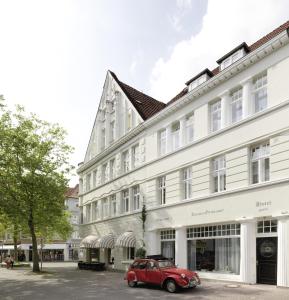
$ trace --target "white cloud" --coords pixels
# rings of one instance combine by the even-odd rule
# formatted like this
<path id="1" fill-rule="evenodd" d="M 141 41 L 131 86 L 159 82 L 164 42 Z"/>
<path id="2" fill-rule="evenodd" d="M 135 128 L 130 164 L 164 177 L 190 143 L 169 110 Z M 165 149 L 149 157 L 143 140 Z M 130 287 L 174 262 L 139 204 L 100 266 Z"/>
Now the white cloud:
<path id="1" fill-rule="evenodd" d="M 216 67 L 216 60 L 242 42 L 245 41 L 250 44 L 277 27 L 289 19 L 289 2 L 286 0 L 224 0 L 209 0 L 206 14 L 203 18 L 202 30 L 196 35 L 187 40 L 183 40 L 175 45 L 169 58 L 166 60 L 162 57 L 157 60 L 152 71 L 150 81 L 151 88 L 150 93 L 155 97 L 166 102 L 174 96 L 184 87 L 184 83 L 199 72 L 207 67 L 212 68 Z M 185 5 L 186 1 L 178 1 L 180 6 Z"/>

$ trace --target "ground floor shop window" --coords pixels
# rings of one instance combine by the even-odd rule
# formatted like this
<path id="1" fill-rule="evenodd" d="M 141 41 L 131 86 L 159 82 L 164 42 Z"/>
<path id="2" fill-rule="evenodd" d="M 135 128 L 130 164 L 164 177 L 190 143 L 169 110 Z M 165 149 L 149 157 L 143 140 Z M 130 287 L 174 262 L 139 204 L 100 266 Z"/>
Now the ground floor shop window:
<path id="1" fill-rule="evenodd" d="M 175 241 L 162 241 L 161 244 L 161 254 L 165 257 L 172 260 L 175 260 Z"/>
<path id="2" fill-rule="evenodd" d="M 135 257 L 135 248 L 133 247 L 127 247 L 126 250 L 126 259 L 129 260 L 133 260 Z"/>
<path id="3" fill-rule="evenodd" d="M 100 249 L 98 248 L 93 248 L 89 249 L 90 251 L 90 256 L 91 262 L 99 262 L 100 258 Z"/>
<path id="4" fill-rule="evenodd" d="M 194 270 L 215 272 L 224 273 L 236 274 L 240 274 L 240 238 L 219 238 L 215 239 L 210 239 L 188 240 L 188 261 L 189 269 Z"/>

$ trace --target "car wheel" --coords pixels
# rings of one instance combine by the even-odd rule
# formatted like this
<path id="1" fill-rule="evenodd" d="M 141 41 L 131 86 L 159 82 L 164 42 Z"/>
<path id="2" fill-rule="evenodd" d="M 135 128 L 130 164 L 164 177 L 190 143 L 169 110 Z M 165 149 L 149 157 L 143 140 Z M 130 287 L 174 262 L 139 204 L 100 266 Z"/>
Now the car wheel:
<path id="1" fill-rule="evenodd" d="M 171 279 L 169 280 L 167 280 L 165 286 L 167 291 L 171 293 L 175 293 L 176 292 L 178 287 L 175 281 Z"/>
<path id="2" fill-rule="evenodd" d="M 136 287 L 137 283 L 136 281 L 132 281 L 128 280 L 128 286 L 131 287 Z"/>

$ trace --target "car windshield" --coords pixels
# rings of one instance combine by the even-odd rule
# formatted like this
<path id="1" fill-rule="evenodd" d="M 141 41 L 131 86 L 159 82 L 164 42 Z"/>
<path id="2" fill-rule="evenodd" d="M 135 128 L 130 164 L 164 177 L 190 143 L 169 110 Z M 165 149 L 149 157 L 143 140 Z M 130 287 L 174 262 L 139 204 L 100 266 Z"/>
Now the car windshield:
<path id="1" fill-rule="evenodd" d="M 162 261 L 158 261 L 159 266 L 160 268 L 175 267 L 174 263 L 172 261 L 168 260 L 164 260 Z"/>

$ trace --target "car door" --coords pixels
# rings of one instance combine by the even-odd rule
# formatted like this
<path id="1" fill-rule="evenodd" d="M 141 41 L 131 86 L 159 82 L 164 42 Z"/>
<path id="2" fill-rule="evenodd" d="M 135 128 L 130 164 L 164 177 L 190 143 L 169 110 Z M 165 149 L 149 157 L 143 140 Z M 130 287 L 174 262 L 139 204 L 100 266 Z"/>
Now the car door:
<path id="1" fill-rule="evenodd" d="M 154 284 L 161 284 L 162 280 L 162 273 L 156 261 L 149 261 L 146 266 L 146 282 Z"/>
<path id="2" fill-rule="evenodd" d="M 134 270 L 137 278 L 138 283 L 139 282 L 146 282 L 146 267 L 147 261 L 140 261 Z"/>

